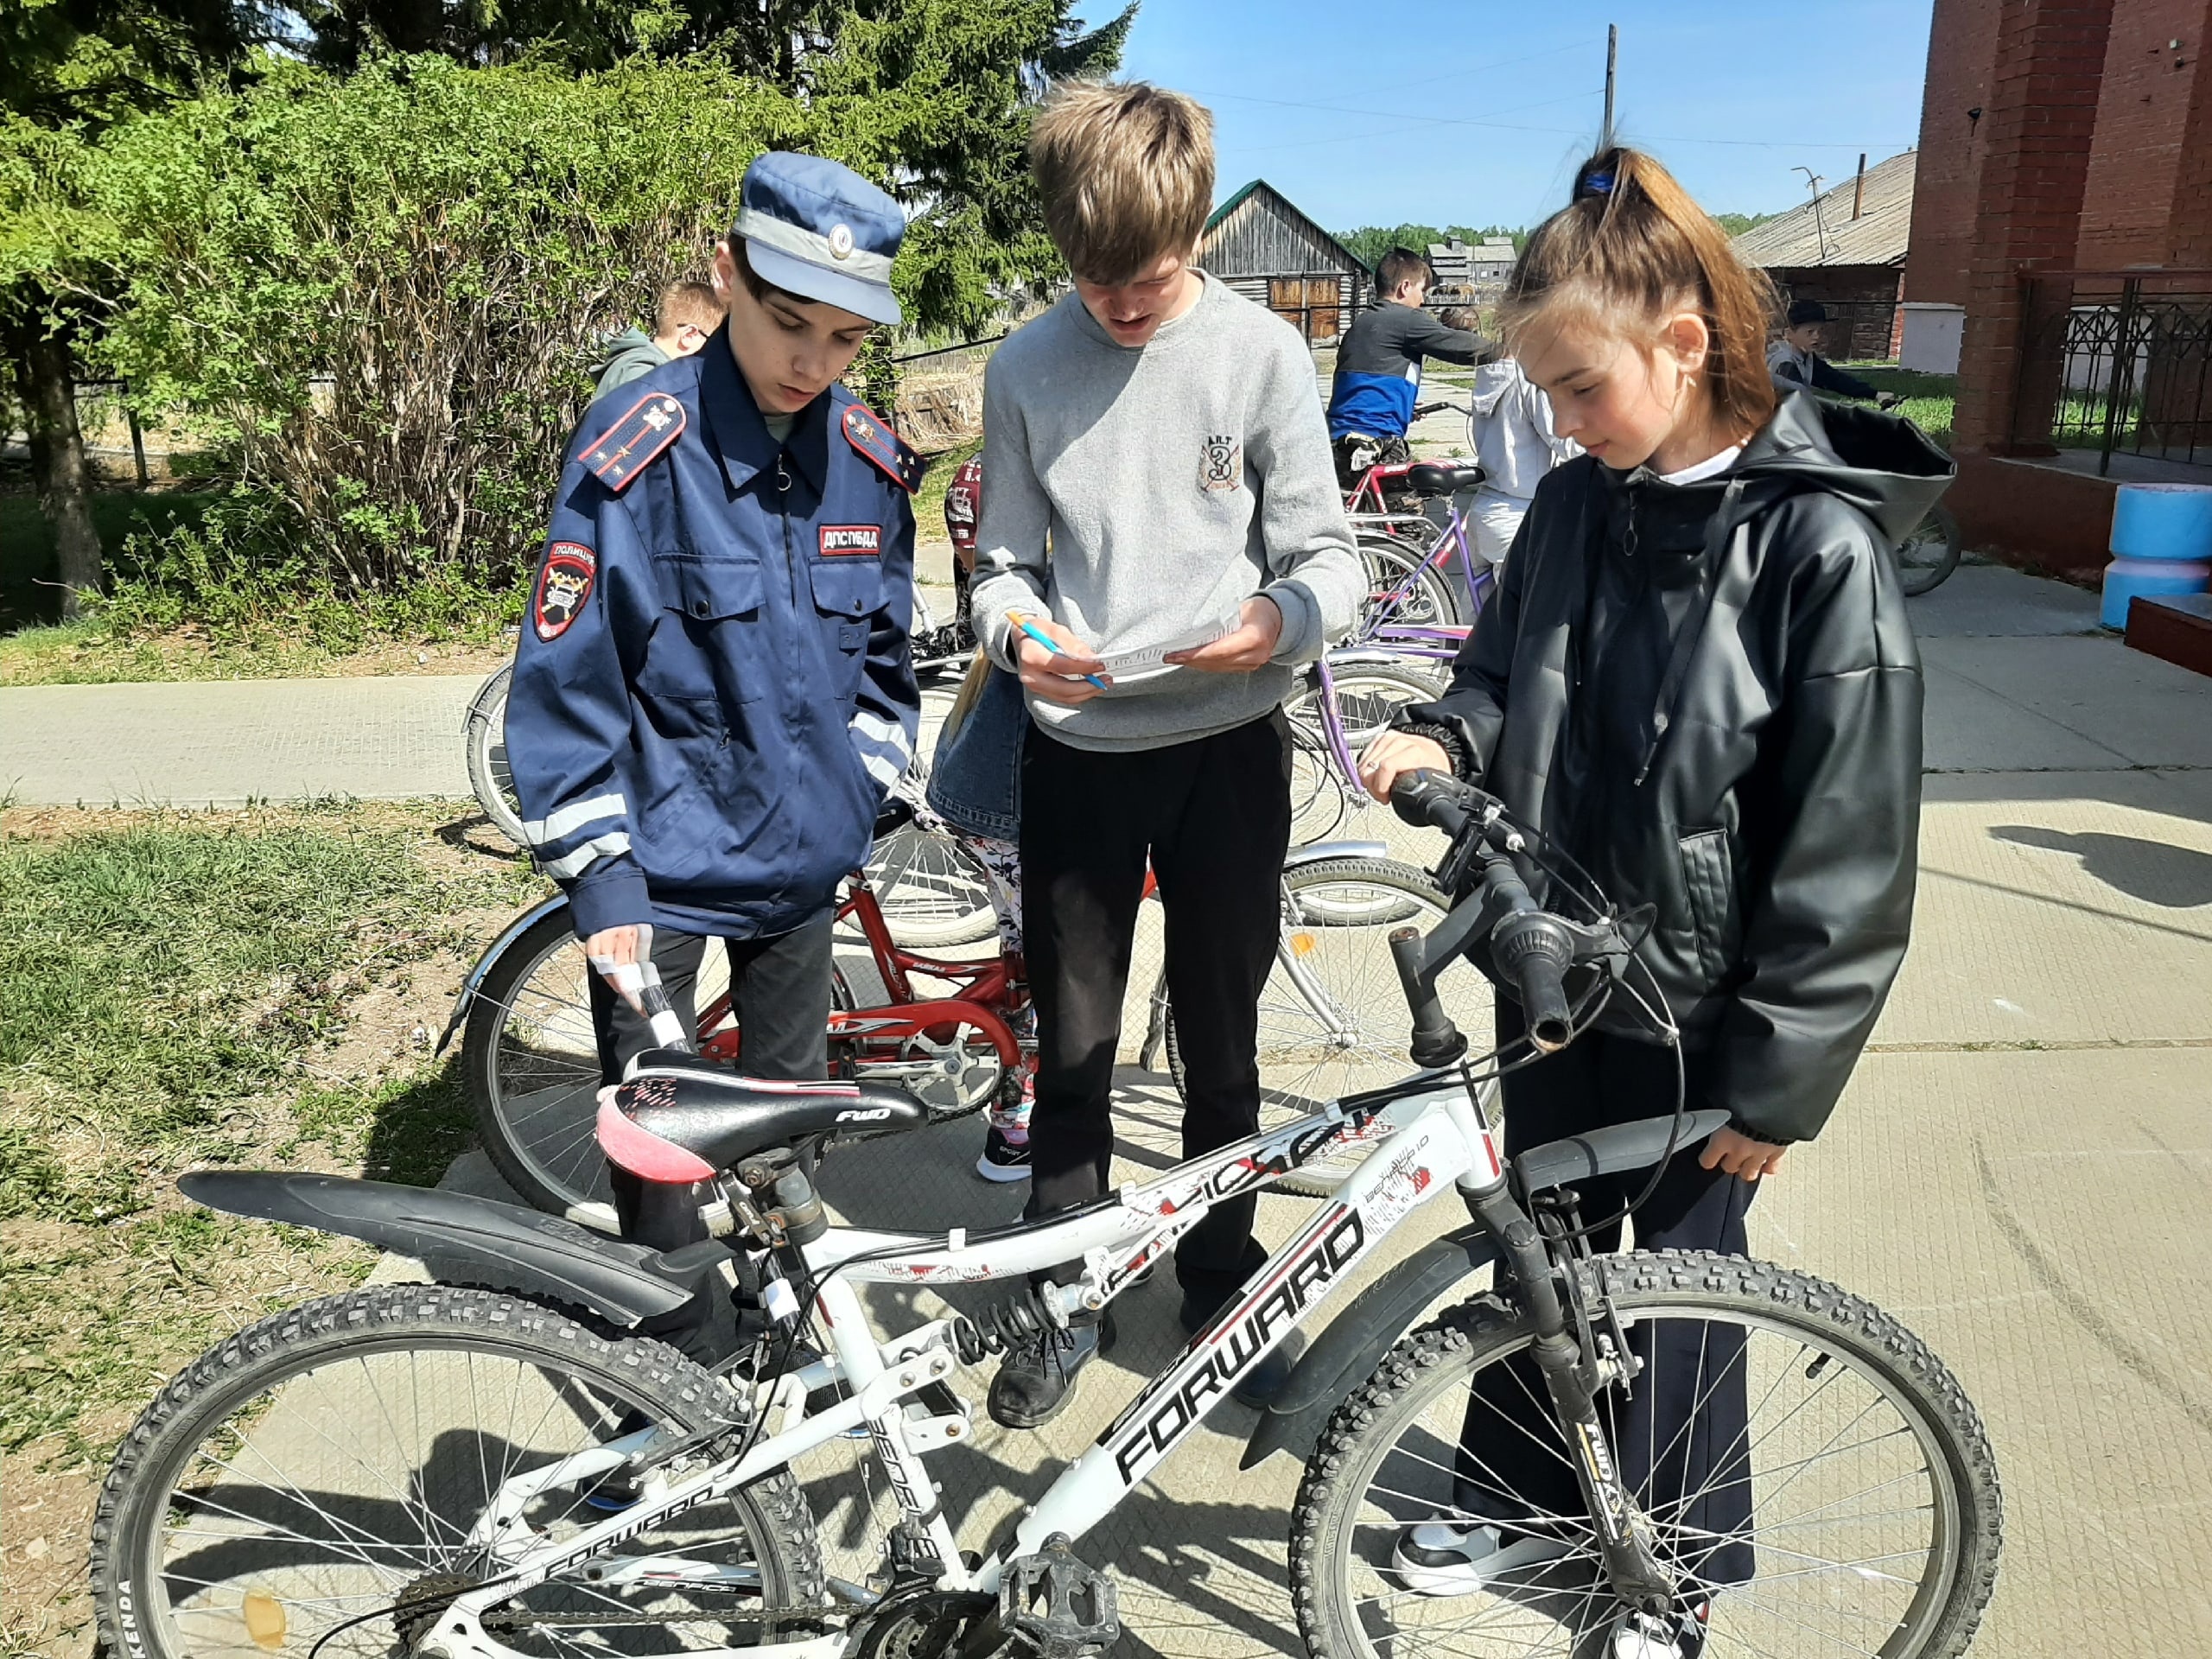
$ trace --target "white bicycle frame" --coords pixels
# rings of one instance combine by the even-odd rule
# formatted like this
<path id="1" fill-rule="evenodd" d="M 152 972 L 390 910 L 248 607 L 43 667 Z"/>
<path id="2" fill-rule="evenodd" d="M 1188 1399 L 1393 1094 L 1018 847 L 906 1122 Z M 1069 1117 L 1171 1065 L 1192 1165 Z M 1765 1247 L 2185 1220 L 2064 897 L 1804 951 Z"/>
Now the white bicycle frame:
<path id="1" fill-rule="evenodd" d="M 761 1390 L 754 1407 L 782 1425 L 742 1455 L 670 1483 L 650 1473 L 637 1504 L 559 1542 L 543 1541 L 520 1522 L 529 1499 L 550 1485 L 576 1485 L 625 1462 L 639 1437 L 606 1443 L 505 1483 L 471 1533 L 508 1570 L 453 1600 L 417 1650 L 435 1659 L 518 1659 L 483 1630 L 479 1615 L 573 1565 L 606 1553 L 661 1520 L 733 1492 L 834 1439 L 865 1426 L 904 1516 L 924 1529 L 945 1568 L 939 1589 L 995 1593 L 1007 1560 L 1038 1551 L 1054 1533 L 1078 1539 L 1098 1522 L 1419 1205 L 1453 1188 L 1471 1198 L 1497 1191 L 1506 1180 L 1502 1151 L 1463 1079 L 1439 1072 L 1344 1103 L 1185 1162 L 1141 1186 L 1121 1190 L 1058 1217 L 982 1232 L 929 1236 L 832 1228 L 804 1249 L 830 1355 Z M 1221 1201 L 1269 1183 L 1345 1139 L 1384 1139 L 1303 1227 L 1131 1402 L 1027 1512 L 1005 1552 L 966 1569 L 923 1460 L 927 1451 L 962 1437 L 965 1418 L 912 1417 L 904 1402 L 957 1366 L 950 1319 L 936 1320 L 887 1341 L 872 1333 L 855 1287 L 859 1284 L 942 1285 L 1016 1279 L 1080 1260 L 1083 1278 L 1062 1293 L 1064 1304 L 1103 1307 Z M 685 1650 L 686 1659 L 836 1659 L 849 1636 L 842 1630 L 785 1643 Z M 728 1573 L 677 1558 L 654 1558 L 649 1568 L 622 1562 L 620 1577 L 713 1578 Z M 807 1414 L 806 1394 L 835 1381 L 849 1391 L 834 1408 Z"/>

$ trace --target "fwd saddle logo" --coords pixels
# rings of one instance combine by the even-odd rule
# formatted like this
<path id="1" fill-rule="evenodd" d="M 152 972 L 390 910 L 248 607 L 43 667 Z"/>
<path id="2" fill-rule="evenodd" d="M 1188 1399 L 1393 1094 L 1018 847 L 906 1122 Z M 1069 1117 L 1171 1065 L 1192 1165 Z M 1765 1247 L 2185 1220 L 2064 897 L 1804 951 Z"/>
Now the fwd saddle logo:
<path id="1" fill-rule="evenodd" d="M 892 1108 L 885 1107 L 841 1109 L 833 1121 L 837 1123 L 882 1122 L 892 1116 Z"/>

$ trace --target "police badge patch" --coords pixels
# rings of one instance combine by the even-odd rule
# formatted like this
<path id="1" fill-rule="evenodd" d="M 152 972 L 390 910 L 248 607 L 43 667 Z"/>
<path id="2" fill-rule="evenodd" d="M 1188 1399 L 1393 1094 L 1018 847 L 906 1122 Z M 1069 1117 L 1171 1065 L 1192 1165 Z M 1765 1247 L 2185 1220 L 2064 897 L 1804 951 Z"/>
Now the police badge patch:
<path id="1" fill-rule="evenodd" d="M 596 557 L 592 549 L 569 541 L 551 545 L 541 570 L 533 607 L 533 623 L 539 639 L 550 643 L 565 632 L 579 615 L 591 589 L 595 576 Z"/>
<path id="2" fill-rule="evenodd" d="M 1242 486 L 1242 442 L 1233 435 L 1214 435 L 1204 440 L 1198 486 L 1206 493 L 1224 493 L 1235 491 Z"/>

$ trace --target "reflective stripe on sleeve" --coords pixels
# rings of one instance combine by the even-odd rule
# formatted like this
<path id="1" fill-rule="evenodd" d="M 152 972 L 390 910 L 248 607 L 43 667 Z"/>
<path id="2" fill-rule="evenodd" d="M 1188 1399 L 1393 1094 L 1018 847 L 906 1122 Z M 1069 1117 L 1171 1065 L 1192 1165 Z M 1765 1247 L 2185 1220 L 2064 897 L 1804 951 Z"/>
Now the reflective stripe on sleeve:
<path id="1" fill-rule="evenodd" d="M 880 754 L 861 751 L 861 759 L 864 768 L 877 783 L 887 790 L 896 785 L 905 771 L 904 766 Z"/>
<path id="2" fill-rule="evenodd" d="M 855 713 L 849 728 L 859 736 L 899 757 L 902 764 L 912 758 L 913 751 L 912 741 L 901 723 L 886 720 L 866 710 Z"/>
<path id="3" fill-rule="evenodd" d="M 543 820 L 524 822 L 524 828 L 527 836 L 534 845 L 542 846 L 562 838 L 586 824 L 627 815 L 626 798 L 620 792 L 611 792 L 563 806 Z"/>
<path id="4" fill-rule="evenodd" d="M 560 858 L 546 861 L 543 868 L 556 878 L 572 879 L 601 857 L 629 852 L 632 840 L 626 832 L 617 831 L 592 839 Z"/>

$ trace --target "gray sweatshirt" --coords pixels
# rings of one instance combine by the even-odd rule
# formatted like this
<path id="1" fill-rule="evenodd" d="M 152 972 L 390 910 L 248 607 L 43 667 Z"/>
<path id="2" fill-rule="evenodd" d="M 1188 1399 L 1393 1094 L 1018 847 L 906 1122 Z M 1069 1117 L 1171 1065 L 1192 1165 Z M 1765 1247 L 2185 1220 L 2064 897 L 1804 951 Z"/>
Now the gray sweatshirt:
<path id="1" fill-rule="evenodd" d="M 1007 340 L 992 358 L 986 375 L 982 499 L 972 612 L 979 639 L 998 662 L 1011 664 L 1009 612 L 1050 617 L 1107 654 L 1157 645 L 1234 614 L 1243 600 L 1263 592 L 1281 609 L 1283 629 L 1270 666 L 1240 674 L 1179 669 L 1123 683 L 1075 709 L 1031 698 L 1031 712 L 1046 731 L 1074 747 L 1100 750 L 1155 748 L 1230 729 L 1273 711 L 1292 688 L 1291 664 L 1312 660 L 1351 626 L 1367 588 L 1338 488 L 1308 348 L 1288 324 L 1207 276 L 1200 301 L 1139 349 L 1116 346 L 1071 294 Z"/>

